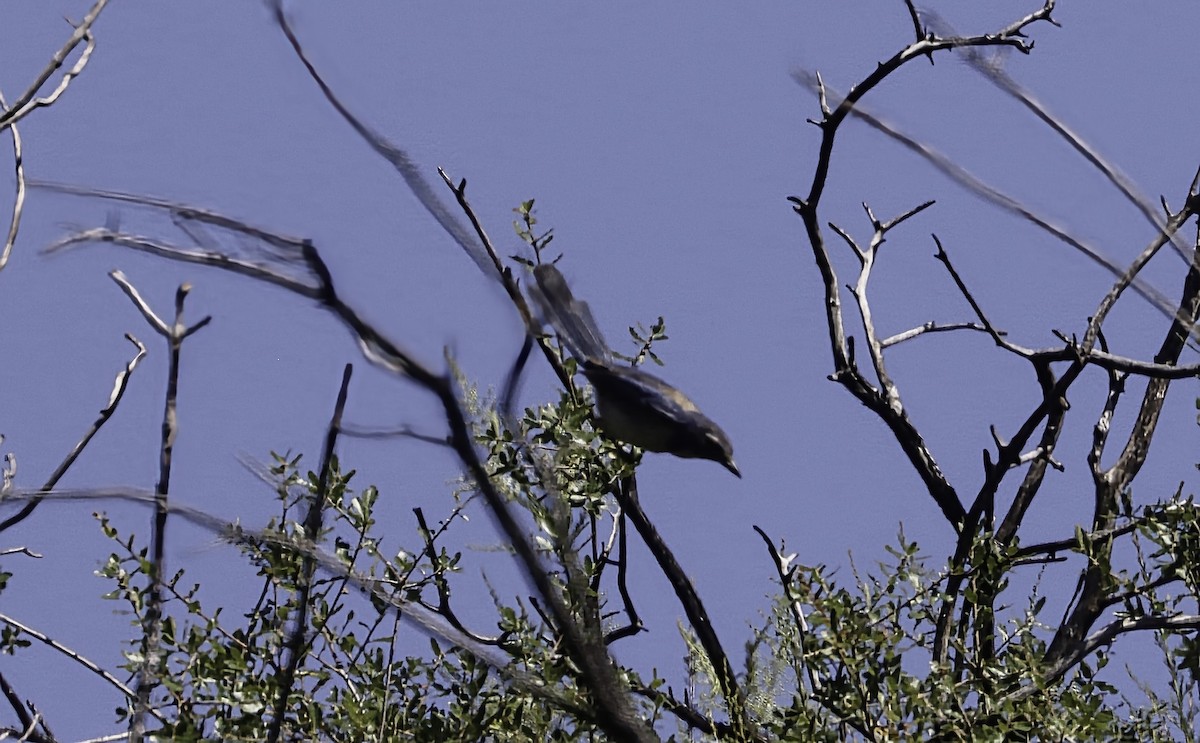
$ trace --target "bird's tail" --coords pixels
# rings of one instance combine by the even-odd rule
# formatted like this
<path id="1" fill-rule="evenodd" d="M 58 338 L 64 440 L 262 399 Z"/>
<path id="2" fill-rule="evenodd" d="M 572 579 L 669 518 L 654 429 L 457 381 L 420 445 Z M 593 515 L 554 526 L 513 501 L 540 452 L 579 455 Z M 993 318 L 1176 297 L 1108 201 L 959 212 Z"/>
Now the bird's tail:
<path id="1" fill-rule="evenodd" d="M 591 313 L 588 303 L 575 299 L 561 272 L 552 264 L 542 263 L 533 268 L 536 285 L 530 292 L 542 311 L 544 321 L 548 323 L 556 330 L 564 344 L 573 356 L 580 361 L 606 366 L 611 363 L 611 352 Z"/>

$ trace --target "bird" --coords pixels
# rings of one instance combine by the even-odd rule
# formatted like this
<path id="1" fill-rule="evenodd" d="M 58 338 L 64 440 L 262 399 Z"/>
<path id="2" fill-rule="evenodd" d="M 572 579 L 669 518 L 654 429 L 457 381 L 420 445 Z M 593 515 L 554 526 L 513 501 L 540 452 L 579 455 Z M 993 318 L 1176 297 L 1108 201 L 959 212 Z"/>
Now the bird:
<path id="1" fill-rule="evenodd" d="M 609 438 L 650 451 L 671 454 L 678 457 L 706 459 L 719 463 L 740 479 L 741 473 L 733 459 L 732 444 L 724 431 L 710 419 L 682 392 L 665 381 L 639 368 L 617 363 L 586 303 L 575 298 L 562 274 L 553 263 L 540 263 L 533 267 L 535 285 L 530 292 L 542 312 L 543 318 L 557 333 L 563 344 L 577 362 L 579 370 L 593 386 L 598 424 Z"/>

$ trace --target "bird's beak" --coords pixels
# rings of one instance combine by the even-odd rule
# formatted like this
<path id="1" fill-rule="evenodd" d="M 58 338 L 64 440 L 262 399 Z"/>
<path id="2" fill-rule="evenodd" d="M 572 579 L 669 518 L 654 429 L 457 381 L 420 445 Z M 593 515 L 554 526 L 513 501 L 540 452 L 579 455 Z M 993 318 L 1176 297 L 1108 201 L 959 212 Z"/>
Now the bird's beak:
<path id="1" fill-rule="evenodd" d="M 740 479 L 743 478 L 738 468 L 732 459 L 729 459 L 720 463 Z"/>

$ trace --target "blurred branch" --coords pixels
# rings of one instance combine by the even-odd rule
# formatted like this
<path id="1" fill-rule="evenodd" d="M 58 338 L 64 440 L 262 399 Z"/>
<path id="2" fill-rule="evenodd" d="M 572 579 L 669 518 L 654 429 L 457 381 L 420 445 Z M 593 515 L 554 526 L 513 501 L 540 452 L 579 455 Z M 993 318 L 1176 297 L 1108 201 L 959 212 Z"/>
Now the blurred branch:
<path id="1" fill-rule="evenodd" d="M 1114 276 L 1122 276 L 1124 266 L 1074 235 L 1065 228 L 1030 206 L 988 184 L 930 145 L 917 139 L 874 113 L 860 102 L 852 110 L 851 115 L 899 143 L 928 162 L 936 169 L 964 189 L 985 201 L 1029 222 L 1080 253 Z M 1133 277 L 1131 288 L 1167 317 L 1173 317 L 1175 310 L 1174 305 L 1166 296 L 1140 277 Z M 804 88 L 814 91 L 819 85 L 816 73 L 805 70 L 793 71 L 793 79 Z M 826 85 L 821 89 L 827 96 L 832 95 L 835 99 L 840 96 Z M 1162 220 L 1155 220 L 1156 228 Z"/>
<path id="2" fill-rule="evenodd" d="M 648 729 L 634 712 L 628 690 L 618 676 L 597 628 L 577 625 L 519 521 L 512 512 L 504 495 L 495 488 L 474 444 L 474 438 L 450 377 L 435 373 L 364 320 L 336 291 L 331 273 L 316 247 L 308 240 L 297 242 L 227 217 L 216 218 L 208 212 L 205 223 L 242 236 L 266 240 L 278 252 L 263 254 L 255 264 L 212 250 L 195 250 L 157 243 L 105 228 L 80 231 L 65 238 L 52 247 L 100 240 L 148 251 L 171 259 L 217 267 L 286 288 L 303 297 L 318 300 L 323 308 L 338 318 L 358 342 L 364 357 L 383 370 L 416 383 L 440 400 L 449 429 L 449 441 L 513 547 L 525 576 L 549 605 L 571 658 L 575 660 L 605 714 L 601 717 L 605 729 L 617 737 L 632 740 L 651 740 Z M 142 206 L 163 209 L 177 215 L 185 209 L 179 205 L 150 199 L 120 197 Z M 286 272 L 302 268 L 304 276 L 299 279 Z M 187 214 L 199 214 L 201 210 L 189 209 Z M 108 193 L 98 193 L 102 198 L 112 198 Z"/>
<path id="3" fill-rule="evenodd" d="M 467 254 L 485 274 L 498 278 L 499 268 L 474 240 L 467 229 L 455 218 L 437 196 L 433 188 L 407 153 L 387 140 L 383 135 L 375 131 L 350 111 L 321 76 L 307 55 L 286 16 L 282 0 L 267 0 L 275 21 L 298 58 L 329 104 L 373 150 L 397 171 L 419 202 L 443 229 Z"/>
<path id="4" fill-rule="evenodd" d="M 1163 218 L 1157 213 L 1157 205 L 1138 190 L 1135 183 L 1059 117 L 1053 113 L 1029 91 L 1004 71 L 999 57 L 986 58 L 978 48 L 964 47 L 957 51 L 967 64 L 993 85 L 1019 102 L 1057 134 L 1120 192 L 1157 231 L 1164 228 Z M 940 35 L 956 35 L 952 27 L 934 11 L 922 8 L 920 15 L 928 27 Z M 1172 240 L 1172 246 L 1185 262 L 1190 262 L 1191 249 L 1181 240 Z"/>
<path id="5" fill-rule="evenodd" d="M 550 685 L 541 677 L 523 669 L 495 649 L 482 646 L 448 624 L 445 619 L 416 601 L 409 600 L 403 593 L 394 591 L 393 581 L 349 569 L 336 554 L 323 550 L 309 540 L 285 535 L 275 531 L 255 530 L 220 518 L 199 509 L 169 501 L 167 507 L 169 512 L 233 545 L 248 547 L 268 545 L 314 560 L 318 570 L 341 579 L 373 600 L 393 609 L 399 618 L 432 636 L 441 638 L 493 669 L 517 689 L 587 720 L 597 721 L 597 712 L 574 703 L 560 690 Z M 16 490 L 11 497 L 18 501 L 38 497 L 67 502 L 117 501 L 157 508 L 156 494 L 151 491 L 125 487 L 65 489 L 48 492 Z M 0 620 L 41 639 L 38 635 L 0 613 Z M 116 681 L 131 700 L 135 694 Z M 93 667 L 96 672 L 106 674 L 101 668 Z"/>

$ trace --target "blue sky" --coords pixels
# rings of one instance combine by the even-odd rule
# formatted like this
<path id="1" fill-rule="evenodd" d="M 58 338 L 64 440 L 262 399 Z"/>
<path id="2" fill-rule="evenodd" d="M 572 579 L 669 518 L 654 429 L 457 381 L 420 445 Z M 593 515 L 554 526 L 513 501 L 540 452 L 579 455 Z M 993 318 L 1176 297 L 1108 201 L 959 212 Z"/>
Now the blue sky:
<path id="1" fill-rule="evenodd" d="M 354 111 L 409 152 L 433 179 L 437 165 L 468 181 L 472 203 L 506 255 L 519 250 L 511 209 L 531 197 L 565 257 L 560 266 L 619 350 L 625 326 L 666 316 L 665 377 L 683 389 L 730 434 L 744 479 L 739 482 L 714 464 L 649 455 L 640 473 L 642 501 L 711 605 L 727 648 L 737 649 L 772 591 L 773 569 L 751 525 L 760 524 L 808 563 L 871 565 L 900 526 L 939 559 L 951 546 L 951 533 L 883 426 L 826 376 L 831 370 L 818 275 L 788 195 L 806 193 L 816 155 L 815 101 L 788 73 L 815 68 L 842 91 L 911 39 L 903 3 L 805 2 L 721 4 L 406 4 L 298 5 L 291 17 L 312 59 Z M 438 365 L 446 346 L 480 387 L 499 386 L 521 342 L 521 326 L 506 299 L 438 228 L 404 186 L 323 101 L 258 2 L 113 4 L 98 22 L 95 58 L 59 103 L 23 122 L 29 176 L 189 201 L 317 242 L 356 307 L 425 361 Z M 237 464 L 237 457 L 291 449 L 315 462 L 343 363 L 360 357 L 344 331 L 307 302 L 240 278 L 94 245 L 49 258 L 36 252 L 72 227 L 103 224 L 108 206 L 34 191 L 11 264 L 0 275 L 0 316 L 5 318 L 0 428 L 20 464 L 18 486 L 36 487 L 90 423 L 130 351 L 122 333 L 137 333 L 151 349 L 120 410 L 63 484 L 153 486 L 165 350 L 105 274 L 118 267 L 165 313 L 180 281 L 194 284 L 187 313 L 215 320 L 185 346 L 174 499 L 249 523 L 272 513 L 271 495 Z M 1080 332 L 1112 278 L 1060 244 L 963 192 L 927 165 L 864 126 L 850 124 L 835 153 L 825 216 L 865 240 L 864 200 L 883 218 L 935 198 L 938 204 L 892 234 L 871 284 L 876 316 L 884 334 L 924 323 L 973 319 L 932 253 L 935 231 L 995 321 L 1026 346 L 1050 345 L 1052 329 Z M 1196 6 L 1176 1 L 1125 11 L 1115 4 L 1066 4 L 1056 14 L 1063 27 L 1037 26 L 1033 55 L 1006 54 L 1006 67 L 1150 193 L 1180 203 L 1197 164 L 1189 136 L 1197 117 L 1192 44 Z M 945 55 L 909 66 L 866 99 L 869 105 L 993 183 L 1033 203 L 1115 258 L 1130 260 L 1154 232 L 1076 156 L 960 61 Z M 941 335 L 897 347 L 889 364 L 944 471 L 968 493 L 979 484 L 989 425 L 1010 432 L 1037 399 L 1027 366 L 996 351 L 982 335 Z M 7 537 L 46 556 L 4 565 L 19 575 L 5 595 L 13 613 L 112 665 L 127 619 L 96 598 L 107 587 L 90 574 L 108 550 L 85 506 L 48 506 Z M 414 442 L 344 443 L 342 454 L 393 508 L 395 542 L 416 543 L 410 508 L 447 509 L 456 465 L 448 454 Z M 1071 398 L 1077 414 L 1058 454 L 1069 470 L 1055 475 L 1031 514 L 1027 539 L 1064 537 L 1091 513 L 1084 454 L 1104 388 L 1096 373 Z M 7 3 L 0 11 L 0 87 L 10 99 L 45 64 L 86 2 Z M 43 656 L 9 659 L 24 694 L 43 702 L 63 735 L 99 734 L 116 699 L 82 675 L 74 682 L 94 709 L 47 697 L 75 667 Z M 1164 497 L 1195 471 L 1194 384 L 1179 382 L 1134 499 Z M 349 412 L 355 423 L 440 429 L 436 408 L 423 393 L 359 364 Z M 254 589 L 206 535 L 174 529 L 168 559 L 231 601 Z M 643 554 L 642 608 L 656 624 L 625 647 L 667 667 L 684 652 L 675 630 L 676 610 Z M 1161 316 L 1130 298 L 1107 326 L 1114 351 L 1144 356 L 1160 341 Z M 1031 3 L 943 4 L 932 5 L 964 33 L 988 30 L 1034 8 Z M 1168 297 L 1178 293 L 1182 263 L 1164 255 L 1150 274 Z M 525 385 L 526 404 L 551 397 L 551 378 L 540 371 Z M 481 513 L 463 540 L 484 547 L 496 540 Z M 145 513 L 112 506 L 126 528 L 145 535 Z M 852 280 L 853 256 L 843 248 L 836 259 L 844 281 Z M 479 550 L 472 580 L 498 557 Z M 151 224 L 133 211 L 122 217 L 133 230 Z M 0 181 L 0 204 L 9 202 L 10 174 Z"/>

